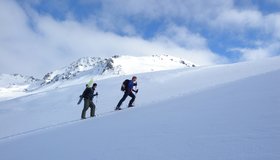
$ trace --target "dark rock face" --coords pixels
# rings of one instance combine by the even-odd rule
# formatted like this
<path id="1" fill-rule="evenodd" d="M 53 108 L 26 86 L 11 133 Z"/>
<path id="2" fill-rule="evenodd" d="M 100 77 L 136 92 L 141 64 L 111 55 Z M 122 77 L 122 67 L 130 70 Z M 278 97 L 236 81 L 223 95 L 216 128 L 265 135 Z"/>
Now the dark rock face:
<path id="1" fill-rule="evenodd" d="M 59 70 L 47 73 L 43 78 L 43 79 L 45 82 L 45 84 L 48 84 L 56 82 L 62 80 L 68 80 L 77 76 L 82 73 L 86 71 L 93 70 L 94 73 L 98 75 L 102 75 L 105 72 L 109 70 L 114 70 L 114 67 L 113 62 L 114 64 L 113 58 L 102 59 L 98 57 L 86 57 L 80 59 L 75 62 L 71 63 L 68 67 L 63 68 Z M 120 56 L 115 56 L 113 57 L 117 58 Z"/>

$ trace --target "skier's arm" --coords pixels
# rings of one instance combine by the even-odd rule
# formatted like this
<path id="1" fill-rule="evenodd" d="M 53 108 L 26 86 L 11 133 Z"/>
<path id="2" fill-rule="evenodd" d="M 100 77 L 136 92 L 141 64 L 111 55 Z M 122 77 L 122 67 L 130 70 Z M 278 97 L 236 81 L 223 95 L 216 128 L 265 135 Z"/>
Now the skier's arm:
<path id="1" fill-rule="evenodd" d="M 136 89 L 132 89 L 132 91 L 135 91 L 133 92 L 138 93 L 138 89 L 134 90 Z"/>
<path id="2" fill-rule="evenodd" d="M 136 82 L 132 85 L 135 86 L 136 89 L 134 89 L 132 90 L 136 93 L 138 93 L 137 84 L 137 82 Z"/>
<path id="3" fill-rule="evenodd" d="M 98 92 L 95 92 L 97 93 L 92 96 L 98 96 Z"/>

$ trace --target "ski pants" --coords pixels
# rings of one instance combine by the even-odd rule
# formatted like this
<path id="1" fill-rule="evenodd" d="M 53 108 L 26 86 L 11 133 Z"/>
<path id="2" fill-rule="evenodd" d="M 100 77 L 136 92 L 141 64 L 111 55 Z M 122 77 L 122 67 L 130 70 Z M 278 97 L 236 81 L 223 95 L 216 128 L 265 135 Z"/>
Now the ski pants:
<path id="1" fill-rule="evenodd" d="M 123 96 L 119 102 L 117 106 L 119 108 L 123 102 L 124 102 L 128 95 L 129 96 L 132 98 L 129 102 L 129 106 L 133 106 L 132 105 L 136 97 L 132 92 L 125 92 Z"/>
<path id="2" fill-rule="evenodd" d="M 90 116 L 93 117 L 95 116 L 95 110 L 96 106 L 95 105 L 92 101 L 93 100 L 88 99 L 84 99 L 84 107 L 82 111 L 81 118 L 86 118 L 86 110 L 87 112 L 88 108 L 91 108 Z"/>

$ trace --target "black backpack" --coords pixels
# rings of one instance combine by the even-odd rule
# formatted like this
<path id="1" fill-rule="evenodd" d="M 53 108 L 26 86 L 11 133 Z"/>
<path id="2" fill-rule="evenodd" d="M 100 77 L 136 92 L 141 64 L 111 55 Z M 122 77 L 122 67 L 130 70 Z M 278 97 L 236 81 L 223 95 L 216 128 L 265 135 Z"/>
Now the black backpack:
<path id="1" fill-rule="evenodd" d="M 122 84 L 121 89 L 121 91 L 125 91 L 127 88 L 129 81 L 127 78 Z"/>

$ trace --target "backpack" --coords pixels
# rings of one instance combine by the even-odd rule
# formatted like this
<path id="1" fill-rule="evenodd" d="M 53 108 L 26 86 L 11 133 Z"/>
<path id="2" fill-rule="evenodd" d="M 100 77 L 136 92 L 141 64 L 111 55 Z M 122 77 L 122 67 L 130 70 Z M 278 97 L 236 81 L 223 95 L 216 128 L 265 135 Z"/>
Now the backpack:
<path id="1" fill-rule="evenodd" d="M 121 89 L 121 91 L 125 91 L 127 88 L 129 81 L 127 78 L 122 84 Z"/>

